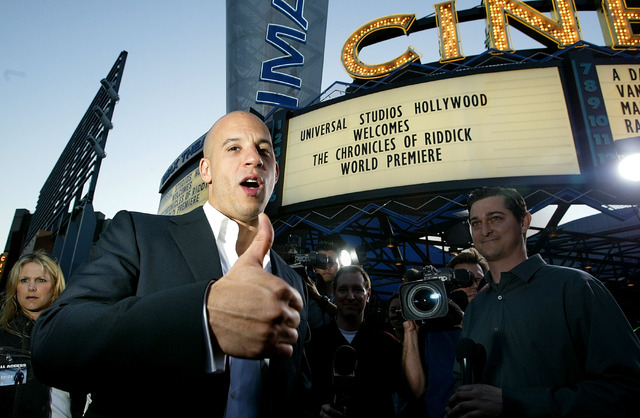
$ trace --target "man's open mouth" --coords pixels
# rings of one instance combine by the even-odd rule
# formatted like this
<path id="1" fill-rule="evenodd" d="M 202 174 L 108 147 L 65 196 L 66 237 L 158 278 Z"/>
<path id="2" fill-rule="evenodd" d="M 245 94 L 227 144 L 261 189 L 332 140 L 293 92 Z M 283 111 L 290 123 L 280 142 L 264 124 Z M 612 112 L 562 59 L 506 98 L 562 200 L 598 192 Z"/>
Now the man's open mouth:
<path id="1" fill-rule="evenodd" d="M 253 179 L 249 179 L 241 183 L 241 186 L 251 188 L 257 188 L 259 187 L 259 183 L 257 180 Z"/>

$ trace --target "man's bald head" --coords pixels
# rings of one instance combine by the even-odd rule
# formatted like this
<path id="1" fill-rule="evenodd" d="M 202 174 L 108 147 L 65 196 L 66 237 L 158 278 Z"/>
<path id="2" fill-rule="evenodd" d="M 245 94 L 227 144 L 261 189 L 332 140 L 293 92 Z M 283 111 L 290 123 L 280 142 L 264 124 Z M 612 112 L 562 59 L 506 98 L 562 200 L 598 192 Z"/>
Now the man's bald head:
<path id="1" fill-rule="evenodd" d="M 226 121 L 231 118 L 231 119 L 241 117 L 253 118 L 262 123 L 264 123 L 262 119 L 252 113 L 240 110 L 236 110 L 238 111 L 233 111 L 219 118 L 212 126 L 205 136 L 205 140 L 203 146 L 203 152 L 204 156 L 210 156 L 212 151 L 214 139 L 216 135 L 220 135 L 220 132 Z"/>
<path id="2" fill-rule="evenodd" d="M 261 118 L 251 113 L 243 111 L 234 111 L 217 120 L 206 135 L 203 147 L 204 154 L 199 166 L 201 178 L 208 184 L 208 200 L 211 205 L 228 218 L 248 224 L 257 224 L 258 214 L 264 211 L 279 176 L 279 168 L 276 160 L 269 129 Z"/>

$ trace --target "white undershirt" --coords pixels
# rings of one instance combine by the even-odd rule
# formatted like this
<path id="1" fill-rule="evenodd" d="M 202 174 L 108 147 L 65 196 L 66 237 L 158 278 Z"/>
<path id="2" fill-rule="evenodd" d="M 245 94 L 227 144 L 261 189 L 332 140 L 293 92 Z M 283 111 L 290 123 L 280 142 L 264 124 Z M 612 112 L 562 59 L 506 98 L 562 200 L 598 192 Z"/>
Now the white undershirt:
<path id="1" fill-rule="evenodd" d="M 358 331 L 351 331 L 343 330 L 342 328 L 338 327 L 340 331 L 344 337 L 349 343 L 350 345 Z"/>

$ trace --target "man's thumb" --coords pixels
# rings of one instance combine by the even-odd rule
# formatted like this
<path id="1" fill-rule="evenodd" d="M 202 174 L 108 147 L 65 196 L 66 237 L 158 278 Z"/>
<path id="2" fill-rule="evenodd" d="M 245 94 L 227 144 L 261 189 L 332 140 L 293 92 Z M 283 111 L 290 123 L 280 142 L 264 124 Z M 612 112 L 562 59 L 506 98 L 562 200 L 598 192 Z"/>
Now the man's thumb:
<path id="1" fill-rule="evenodd" d="M 252 260 L 256 260 L 261 265 L 262 265 L 264 258 L 272 246 L 274 235 L 274 231 L 269 218 L 265 213 L 259 213 L 259 224 L 258 231 L 251 244 L 246 251 L 244 255 Z"/>

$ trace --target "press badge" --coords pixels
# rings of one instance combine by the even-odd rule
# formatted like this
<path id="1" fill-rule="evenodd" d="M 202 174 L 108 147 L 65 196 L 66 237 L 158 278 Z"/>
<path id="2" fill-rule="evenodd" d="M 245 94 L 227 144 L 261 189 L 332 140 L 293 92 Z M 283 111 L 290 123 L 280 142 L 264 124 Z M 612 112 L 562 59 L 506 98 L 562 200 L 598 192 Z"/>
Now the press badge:
<path id="1" fill-rule="evenodd" d="M 27 383 L 27 378 L 28 362 L 30 362 L 30 353 L 25 350 L 14 349 L 5 347 L 0 347 L 0 387 L 4 386 L 19 385 Z"/>

